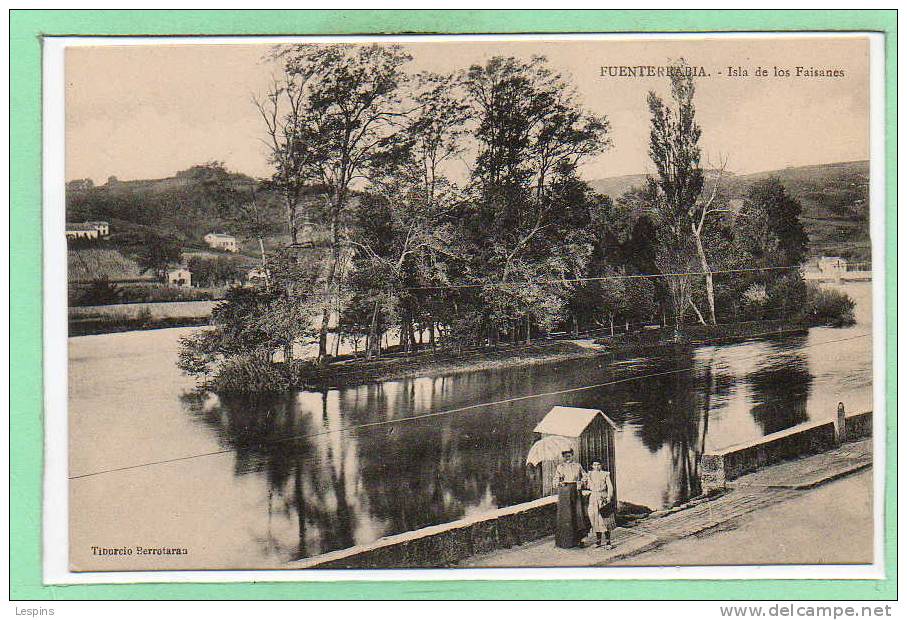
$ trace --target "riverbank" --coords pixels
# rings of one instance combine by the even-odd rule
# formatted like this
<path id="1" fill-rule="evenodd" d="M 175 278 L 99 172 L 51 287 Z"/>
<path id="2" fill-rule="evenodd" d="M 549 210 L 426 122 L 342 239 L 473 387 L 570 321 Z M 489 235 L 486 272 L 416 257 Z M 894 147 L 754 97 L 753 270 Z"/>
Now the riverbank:
<path id="1" fill-rule="evenodd" d="M 581 548 L 557 549 L 552 536 L 511 548 L 475 556 L 456 564 L 460 568 L 636 565 L 641 566 L 731 564 L 751 564 L 870 563 L 872 559 L 872 511 L 871 493 L 872 438 L 866 438 L 846 443 L 830 451 L 770 466 L 735 481 L 728 493 L 668 511 L 654 513 L 647 518 L 631 522 L 613 531 L 614 549 L 596 547 L 587 539 Z M 751 541 L 755 545 L 774 544 L 778 553 L 756 556 L 750 545 L 727 545 L 720 541 L 732 530 L 745 529 L 736 538 L 753 538 L 745 531 L 748 525 L 750 530 L 771 532 L 771 536 Z M 841 523 L 848 523 L 861 534 L 847 545 L 851 552 L 845 555 L 829 545 L 829 534 L 839 537 Z M 797 532 L 807 533 L 816 544 L 812 545 L 801 535 L 793 546 L 778 545 L 778 523 L 799 525 Z M 848 502 L 841 502 L 838 494 L 830 494 L 822 487 L 854 475 L 861 476 L 859 483 L 846 485 L 862 492 L 847 494 Z M 824 525 L 811 528 L 802 526 L 809 519 Z M 853 521 L 855 507 L 859 509 L 860 521 Z M 788 515 L 788 519 L 774 520 L 776 514 Z M 697 547 L 696 555 L 682 552 Z M 695 544 L 679 544 L 694 537 Z M 709 540 L 717 535 L 719 542 Z"/>
<path id="2" fill-rule="evenodd" d="M 333 362 L 321 365 L 308 364 L 299 371 L 300 387 L 312 389 L 327 389 L 415 377 L 429 377 L 549 363 L 608 355 L 641 355 L 652 349 L 668 346 L 686 346 L 710 343 L 727 344 L 757 338 L 780 337 L 808 333 L 808 325 L 794 322 L 773 321 L 769 322 L 751 322 L 710 326 L 697 325 L 686 328 L 680 341 L 675 340 L 674 328 L 663 328 L 633 332 L 602 338 L 571 338 L 565 335 L 558 339 L 539 340 L 533 343 L 480 348 L 460 353 L 453 350 L 426 351 L 409 354 L 392 353 L 378 359 L 368 360 L 361 357 L 344 356 Z"/>
<path id="3" fill-rule="evenodd" d="M 213 307 L 219 302 L 210 300 L 192 301 L 133 303 L 115 304 L 95 306 L 72 306 L 68 311 L 69 336 L 79 336 L 170 328 L 202 326 L 209 324 Z"/>
<path id="4" fill-rule="evenodd" d="M 576 566 L 612 563 L 620 559 L 646 552 L 672 541 L 710 531 L 754 510 L 774 504 L 871 466 L 872 462 L 872 412 L 863 412 L 831 421 L 812 422 L 770 435 L 755 444 L 761 457 L 748 468 L 727 471 L 720 485 L 710 485 L 708 492 L 654 512 L 644 507 L 620 504 L 613 549 L 596 548 L 588 539 L 578 547 L 563 549 L 553 546 L 553 534 L 558 496 L 547 496 L 524 503 L 476 514 L 454 521 L 379 539 L 373 543 L 339 550 L 299 561 L 298 568 L 385 568 L 459 566 L 475 567 Z M 706 491 L 707 460 L 721 455 L 748 454 L 751 444 L 746 443 L 702 455 L 703 490 Z M 793 561 L 782 554 L 769 563 L 783 563 Z"/>

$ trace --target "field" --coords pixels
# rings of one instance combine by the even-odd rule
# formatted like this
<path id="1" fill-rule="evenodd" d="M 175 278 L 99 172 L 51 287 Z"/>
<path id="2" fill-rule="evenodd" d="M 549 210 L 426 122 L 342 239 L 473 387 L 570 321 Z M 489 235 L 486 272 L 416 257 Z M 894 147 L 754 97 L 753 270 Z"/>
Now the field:
<path id="1" fill-rule="evenodd" d="M 153 276 L 148 274 L 142 274 L 139 266 L 132 260 L 124 256 L 116 248 L 87 248 L 83 249 L 70 249 L 67 256 L 68 260 L 68 278 L 70 282 L 86 282 L 100 278 L 105 278 L 112 281 L 132 280 L 141 279 L 153 280 Z"/>
<path id="2" fill-rule="evenodd" d="M 70 336 L 79 336 L 106 333 L 176 327 L 203 325 L 208 324 L 215 301 L 117 304 L 99 306 L 88 306 L 76 307 L 70 306 L 69 311 L 68 330 Z"/>
<path id="3" fill-rule="evenodd" d="M 74 319 L 103 318 L 108 317 L 137 318 L 144 315 L 154 319 L 187 318 L 206 318 L 210 316 L 213 308 L 218 302 L 214 301 L 188 301 L 182 302 L 111 304 L 112 305 L 69 307 L 69 318 Z"/>

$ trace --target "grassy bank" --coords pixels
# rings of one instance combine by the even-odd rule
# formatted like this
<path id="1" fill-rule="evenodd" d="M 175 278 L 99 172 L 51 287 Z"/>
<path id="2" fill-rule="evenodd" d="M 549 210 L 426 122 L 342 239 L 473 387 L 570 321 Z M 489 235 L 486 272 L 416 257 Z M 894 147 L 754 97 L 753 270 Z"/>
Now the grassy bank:
<path id="1" fill-rule="evenodd" d="M 208 301 L 189 302 L 138 303 L 69 308 L 69 336 L 77 336 L 140 330 L 207 325 L 210 321 L 211 309 L 216 302 Z"/>
<path id="2" fill-rule="evenodd" d="M 374 360 L 350 357 L 322 365 L 304 364 L 298 373 L 301 386 L 312 388 L 332 388 L 413 377 L 446 375 L 490 369 L 514 367 L 615 354 L 643 353 L 648 349 L 677 344 L 673 327 L 627 333 L 605 338 L 572 340 L 567 336 L 554 340 L 539 340 L 534 343 L 481 348 L 461 353 L 450 350 L 420 352 L 409 355 L 397 354 Z M 688 345 L 738 342 L 753 338 L 781 336 L 807 332 L 808 326 L 796 322 L 768 321 L 713 326 L 700 325 L 685 327 L 680 342 Z"/>
<path id="3" fill-rule="evenodd" d="M 420 376 L 433 376 L 554 362 L 585 357 L 595 357 L 606 351 L 604 347 L 588 346 L 565 340 L 554 340 L 525 345 L 490 347 L 459 354 L 452 350 L 440 350 L 436 352 L 418 353 L 408 356 L 388 356 L 383 359 L 367 360 L 360 358 L 343 360 L 323 365 L 307 365 L 299 373 L 301 383 L 307 387 L 338 387 Z"/>
<path id="4" fill-rule="evenodd" d="M 110 315 L 102 317 L 80 318 L 70 318 L 68 322 L 68 333 L 69 337 L 133 331 L 208 325 L 209 317 L 154 317 L 119 315 Z"/>

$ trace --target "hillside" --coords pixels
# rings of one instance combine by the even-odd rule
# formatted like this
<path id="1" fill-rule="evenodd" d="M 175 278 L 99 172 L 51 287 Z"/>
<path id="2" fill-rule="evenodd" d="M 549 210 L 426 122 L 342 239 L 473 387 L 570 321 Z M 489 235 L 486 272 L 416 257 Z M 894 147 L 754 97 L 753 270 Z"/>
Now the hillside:
<path id="1" fill-rule="evenodd" d="M 122 181 L 111 178 L 105 185 L 94 186 L 81 180 L 68 183 L 66 192 L 67 220 L 76 222 L 102 220 L 111 224 L 110 242 L 115 245 L 133 245 L 136 238 L 149 233 L 173 238 L 186 248 L 204 249 L 203 235 L 213 231 L 230 231 L 230 223 L 224 210 L 227 194 L 232 199 L 251 195 L 251 188 L 257 186 L 254 180 L 242 174 L 230 173 L 216 165 L 203 165 L 180 172 L 173 177 L 161 179 Z M 274 211 L 270 220 L 275 222 L 275 233 L 280 232 L 281 215 L 276 201 L 264 192 L 259 192 L 258 199 L 263 208 Z M 250 244 L 249 248 L 241 248 L 244 253 L 258 250 Z"/>
<path id="2" fill-rule="evenodd" d="M 853 261 L 871 261 L 871 247 L 869 233 L 869 161 L 858 161 L 787 168 L 744 175 L 724 174 L 724 193 L 731 199 L 743 198 L 749 186 L 758 181 L 774 176 L 780 179 L 787 189 L 803 206 L 803 222 L 810 239 L 810 254 L 815 255 L 831 255 L 842 256 Z M 589 183 L 597 191 L 615 198 L 633 187 L 642 185 L 645 181 L 645 174 L 618 176 L 594 180 Z"/>

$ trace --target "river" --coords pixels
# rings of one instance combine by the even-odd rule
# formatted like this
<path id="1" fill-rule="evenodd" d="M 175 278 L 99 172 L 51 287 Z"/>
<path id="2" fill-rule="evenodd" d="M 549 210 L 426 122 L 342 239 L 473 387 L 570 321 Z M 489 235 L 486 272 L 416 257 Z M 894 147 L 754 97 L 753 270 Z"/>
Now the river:
<path id="1" fill-rule="evenodd" d="M 808 334 L 753 340 L 737 344 L 665 350 L 656 355 L 619 359 L 605 357 L 397 381 L 319 392 L 303 391 L 278 398 L 231 400 L 193 392 L 194 380 L 181 375 L 175 365 L 179 339 L 197 327 L 75 337 L 69 341 L 70 543 L 73 570 L 145 568 L 249 568 L 286 567 L 286 561 L 373 541 L 379 537 L 444 522 L 535 498 L 538 483 L 525 461 L 536 424 L 554 404 L 600 408 L 617 423 L 616 452 L 619 499 L 658 509 L 697 493 L 698 459 L 703 450 L 718 449 L 811 420 L 833 417 L 839 400 L 852 412 L 870 410 L 872 399 L 871 283 L 850 283 L 843 287 L 857 302 L 857 325 L 845 329 L 813 328 Z M 91 555 L 91 545 L 186 547 L 189 555 L 109 559 Z M 560 391 L 618 380 L 610 385 L 410 420 L 406 418 L 515 397 Z"/>

